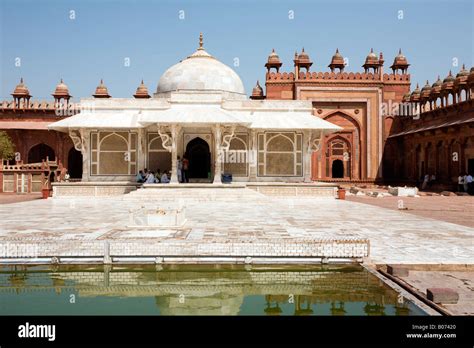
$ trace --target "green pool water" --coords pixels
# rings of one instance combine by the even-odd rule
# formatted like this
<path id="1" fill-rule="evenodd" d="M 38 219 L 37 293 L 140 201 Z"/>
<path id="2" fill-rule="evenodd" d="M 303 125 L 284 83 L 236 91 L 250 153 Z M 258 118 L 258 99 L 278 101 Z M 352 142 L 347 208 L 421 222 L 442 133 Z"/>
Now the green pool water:
<path id="1" fill-rule="evenodd" d="M 264 315 L 426 315 L 423 311 L 362 267 L 355 265 L 282 266 L 193 265 L 135 266 L 102 266 L 94 265 L 49 267 L 45 266 L 11 266 L 0 266 L 0 314 L 7 315 Z"/>

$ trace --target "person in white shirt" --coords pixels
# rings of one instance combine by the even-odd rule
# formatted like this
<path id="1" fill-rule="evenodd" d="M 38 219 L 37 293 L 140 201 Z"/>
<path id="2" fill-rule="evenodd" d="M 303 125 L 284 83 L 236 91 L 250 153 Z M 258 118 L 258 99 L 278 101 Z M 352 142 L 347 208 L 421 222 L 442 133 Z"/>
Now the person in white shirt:
<path id="1" fill-rule="evenodd" d="M 427 173 L 424 177 L 423 183 L 422 186 L 422 190 L 425 190 L 427 187 L 429 180 L 430 177 Z"/>
<path id="2" fill-rule="evenodd" d="M 149 184 L 154 183 L 155 183 L 155 177 L 153 172 L 149 172 L 149 174 L 148 175 L 145 183 Z"/>
<path id="3" fill-rule="evenodd" d="M 463 182 L 464 192 L 468 192 L 468 187 L 467 176 L 468 176 L 466 172 L 463 177 Z"/>
<path id="4" fill-rule="evenodd" d="M 464 176 L 460 174 L 458 177 L 458 192 L 464 192 Z"/>
<path id="5" fill-rule="evenodd" d="M 166 172 L 164 172 L 161 177 L 161 183 L 169 183 L 170 181 Z"/>
<path id="6" fill-rule="evenodd" d="M 470 195 L 474 195 L 474 189 L 473 178 L 471 174 L 468 174 L 466 177 L 466 179 L 468 187 L 467 191 Z"/>

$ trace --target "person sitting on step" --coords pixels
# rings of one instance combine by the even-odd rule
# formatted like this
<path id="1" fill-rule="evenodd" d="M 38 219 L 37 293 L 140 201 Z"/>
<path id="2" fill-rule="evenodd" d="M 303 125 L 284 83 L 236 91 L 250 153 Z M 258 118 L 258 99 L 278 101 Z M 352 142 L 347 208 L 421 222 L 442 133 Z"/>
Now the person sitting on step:
<path id="1" fill-rule="evenodd" d="M 136 176 L 136 182 L 139 183 L 143 183 L 145 181 L 145 177 L 143 172 L 141 169 L 138 174 Z"/>
<path id="2" fill-rule="evenodd" d="M 155 177 L 153 172 L 151 171 L 150 171 L 147 177 L 146 182 L 148 184 L 156 183 L 155 182 Z"/>
<path id="3" fill-rule="evenodd" d="M 168 174 L 167 175 L 166 171 L 162 174 L 161 179 L 161 183 L 169 183 L 170 181 Z"/>
<path id="4" fill-rule="evenodd" d="M 155 179 L 156 183 L 160 183 L 161 182 L 161 178 L 162 174 L 160 169 L 157 169 L 155 176 Z"/>

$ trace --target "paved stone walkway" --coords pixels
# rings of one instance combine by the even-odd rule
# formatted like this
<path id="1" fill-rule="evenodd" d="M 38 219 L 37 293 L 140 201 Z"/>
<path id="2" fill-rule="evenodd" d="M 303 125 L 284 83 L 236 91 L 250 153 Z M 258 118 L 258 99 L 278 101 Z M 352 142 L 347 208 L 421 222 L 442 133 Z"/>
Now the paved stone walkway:
<path id="1" fill-rule="evenodd" d="M 409 277 L 399 277 L 407 282 L 419 291 L 425 295 L 428 288 L 450 288 L 456 291 L 459 295 L 459 299 L 457 304 L 443 304 L 442 306 L 454 315 L 474 315 L 474 272 L 448 271 L 416 271 L 410 270 Z"/>
<path id="2" fill-rule="evenodd" d="M 474 228 L 474 196 L 432 196 L 410 197 L 391 197 L 377 198 L 365 196 L 347 196 L 347 200 L 355 202 L 363 203 L 398 211 L 398 204 L 399 200 L 403 200 L 403 205 L 408 209 L 403 212 L 419 216 L 458 224 Z"/>
<path id="3" fill-rule="evenodd" d="M 131 199 L 127 196 L 87 199 L 66 198 L 31 201 L 0 206 L 0 241 L 32 241 L 45 242 L 110 240 L 128 242 L 145 239 L 150 245 L 163 240 L 176 241 L 183 240 L 212 243 L 216 241 L 238 241 L 251 242 L 257 240 L 280 241 L 282 245 L 297 242 L 304 245 L 304 240 L 325 239 L 355 239 L 368 238 L 370 242 L 370 257 L 372 263 L 432 264 L 459 264 L 472 263 L 474 259 L 474 228 L 431 219 L 360 203 L 313 197 L 272 197 L 251 193 L 235 196 L 194 199 L 191 191 L 188 199 L 181 197 L 185 204 L 187 222 L 183 228 L 166 232 L 152 238 L 149 231 L 130 230 L 125 227 L 130 223 L 129 209 L 138 207 L 159 205 L 158 200 L 137 198 Z"/>
<path id="4" fill-rule="evenodd" d="M 41 194 L 15 194 L 3 193 L 1 194 L 0 195 L 0 204 L 8 204 L 21 202 L 34 200 L 43 198 Z"/>

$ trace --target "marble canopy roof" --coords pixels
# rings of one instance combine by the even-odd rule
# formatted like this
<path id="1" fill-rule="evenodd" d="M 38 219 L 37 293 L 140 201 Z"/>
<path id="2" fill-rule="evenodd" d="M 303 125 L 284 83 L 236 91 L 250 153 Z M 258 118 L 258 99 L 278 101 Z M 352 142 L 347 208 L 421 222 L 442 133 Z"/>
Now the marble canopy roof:
<path id="1" fill-rule="evenodd" d="M 247 100 L 227 102 L 223 101 L 181 102 L 171 102 L 158 99 L 154 100 L 140 101 L 127 98 L 123 99 L 115 98 L 101 101 L 97 101 L 94 105 L 75 115 L 49 125 L 48 129 L 66 132 L 73 129 L 122 129 L 145 128 L 150 125 L 162 124 L 163 125 L 178 124 L 182 126 L 197 127 L 213 126 L 217 124 L 239 126 L 251 129 L 298 130 L 322 130 L 328 132 L 335 132 L 341 130 L 341 128 L 312 114 L 312 107 L 311 102 L 303 101 L 251 101 Z"/>

